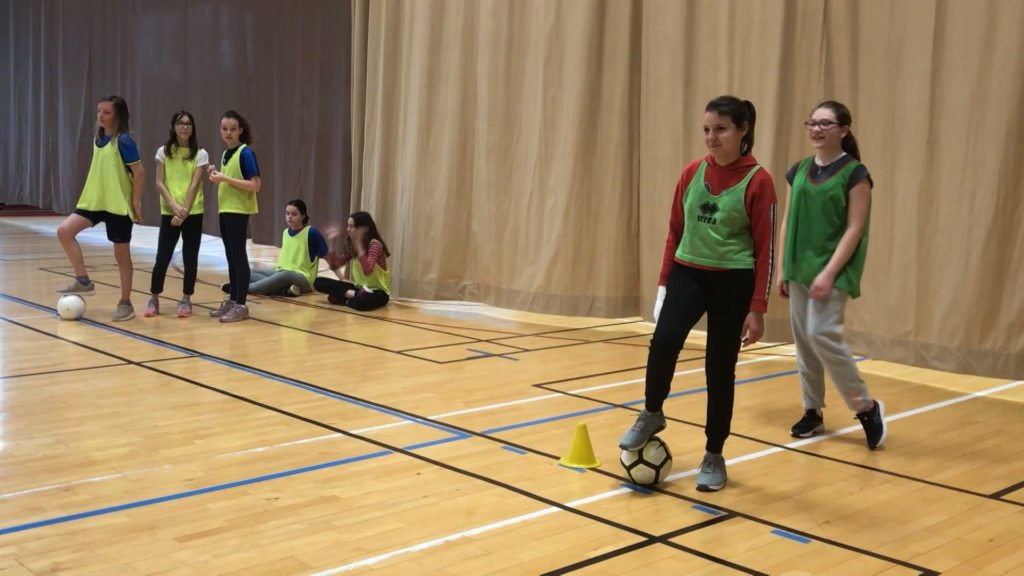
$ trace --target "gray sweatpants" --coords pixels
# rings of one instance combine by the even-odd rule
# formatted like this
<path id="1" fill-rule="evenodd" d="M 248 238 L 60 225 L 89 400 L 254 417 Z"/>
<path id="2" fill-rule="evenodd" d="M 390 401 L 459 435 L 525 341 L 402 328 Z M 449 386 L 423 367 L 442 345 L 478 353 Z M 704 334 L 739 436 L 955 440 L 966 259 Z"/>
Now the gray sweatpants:
<path id="1" fill-rule="evenodd" d="M 845 292 L 834 288 L 827 300 L 812 300 L 809 295 L 809 287 L 793 282 L 789 283 L 791 325 L 797 352 L 797 362 L 805 410 L 820 409 L 825 406 L 825 389 L 824 374 L 826 367 L 837 389 L 849 408 L 856 413 L 872 408 L 873 401 L 869 394 L 852 355 L 843 340 L 843 327 L 845 308 L 848 298 Z"/>
<path id="2" fill-rule="evenodd" d="M 251 281 L 247 293 L 269 295 L 275 295 L 283 293 L 293 284 L 298 285 L 302 293 L 310 293 L 312 289 L 307 279 L 303 274 L 292 271 L 276 271 L 255 270 L 251 271 Z"/>

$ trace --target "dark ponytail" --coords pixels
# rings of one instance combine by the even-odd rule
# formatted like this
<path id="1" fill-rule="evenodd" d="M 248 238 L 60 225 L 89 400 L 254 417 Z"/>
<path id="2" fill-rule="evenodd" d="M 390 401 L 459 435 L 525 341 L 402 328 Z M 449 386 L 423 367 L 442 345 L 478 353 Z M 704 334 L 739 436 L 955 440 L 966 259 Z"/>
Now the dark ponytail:
<path id="1" fill-rule="evenodd" d="M 735 126 L 740 130 L 746 125 L 747 131 L 740 143 L 740 153 L 742 157 L 751 153 L 754 146 L 755 138 L 756 110 L 753 104 L 747 100 L 741 100 L 733 96 L 726 95 L 715 98 L 707 104 L 705 112 L 714 112 L 721 116 L 729 117 Z"/>
<path id="2" fill-rule="evenodd" d="M 825 108 L 833 112 L 840 127 L 846 127 L 850 128 L 852 125 L 852 115 L 848 107 L 843 104 L 836 101 L 828 100 L 817 105 L 814 110 Z M 851 129 L 849 129 L 847 134 L 841 141 L 841 146 L 842 150 L 859 161 L 861 160 L 858 143 Z"/>

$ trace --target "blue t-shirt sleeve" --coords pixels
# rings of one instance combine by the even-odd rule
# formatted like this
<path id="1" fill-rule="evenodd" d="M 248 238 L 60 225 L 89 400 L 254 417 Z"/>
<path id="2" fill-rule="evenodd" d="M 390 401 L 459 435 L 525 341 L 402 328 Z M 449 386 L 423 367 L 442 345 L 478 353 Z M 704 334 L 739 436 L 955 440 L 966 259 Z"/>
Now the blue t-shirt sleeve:
<path id="1" fill-rule="evenodd" d="M 308 237 L 310 259 L 313 261 L 316 257 L 325 258 L 328 252 L 328 247 L 325 239 L 321 233 L 315 228 L 310 226 Z"/>
<path id="2" fill-rule="evenodd" d="M 135 163 L 141 159 L 136 142 L 134 140 L 129 134 L 121 134 L 118 139 L 118 147 L 123 161 L 126 165 Z"/>
<path id="3" fill-rule="evenodd" d="M 255 154 L 251 148 L 247 147 L 242 150 L 240 161 L 240 165 L 243 178 L 247 180 L 260 176 L 257 160 Z"/>

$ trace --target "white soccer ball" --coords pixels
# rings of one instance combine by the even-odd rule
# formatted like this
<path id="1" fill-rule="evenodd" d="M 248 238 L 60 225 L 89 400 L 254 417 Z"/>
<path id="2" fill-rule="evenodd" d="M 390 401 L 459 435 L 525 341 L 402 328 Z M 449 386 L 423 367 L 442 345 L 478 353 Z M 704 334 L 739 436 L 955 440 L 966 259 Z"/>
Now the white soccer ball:
<path id="1" fill-rule="evenodd" d="M 83 317 L 86 310 L 86 305 L 85 301 L 81 296 L 74 294 L 62 295 L 57 304 L 57 312 L 61 319 L 66 320 L 77 320 Z"/>
<path id="2" fill-rule="evenodd" d="M 627 475 L 633 484 L 643 486 L 655 485 L 665 480 L 671 473 L 673 461 L 671 453 L 667 445 L 655 435 L 639 450 L 622 450 L 620 454 L 620 461 Z"/>

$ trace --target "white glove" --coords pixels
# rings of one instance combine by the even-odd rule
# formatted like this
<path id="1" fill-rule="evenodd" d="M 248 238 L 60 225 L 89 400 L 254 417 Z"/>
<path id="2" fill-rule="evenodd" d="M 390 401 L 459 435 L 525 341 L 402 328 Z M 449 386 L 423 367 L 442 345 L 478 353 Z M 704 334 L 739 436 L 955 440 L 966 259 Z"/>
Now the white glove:
<path id="1" fill-rule="evenodd" d="M 657 294 L 655 304 L 654 303 L 653 315 L 655 323 L 657 323 L 659 317 L 663 306 L 667 291 L 666 286 L 659 286 L 657 290 Z"/>

